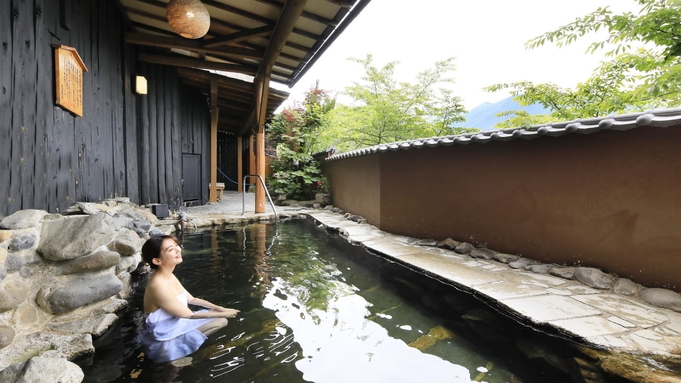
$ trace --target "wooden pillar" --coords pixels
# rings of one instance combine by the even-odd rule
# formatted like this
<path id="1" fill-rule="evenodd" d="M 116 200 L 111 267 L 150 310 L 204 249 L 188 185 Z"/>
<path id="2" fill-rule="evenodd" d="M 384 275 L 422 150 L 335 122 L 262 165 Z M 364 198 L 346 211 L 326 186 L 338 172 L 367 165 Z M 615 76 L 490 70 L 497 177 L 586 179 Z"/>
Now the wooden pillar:
<path id="1" fill-rule="evenodd" d="M 265 122 L 269 91 L 270 76 L 266 75 L 261 78 L 257 78 L 255 82 L 256 90 L 256 150 L 255 154 L 256 162 L 256 172 L 265 182 L 265 170 L 266 166 L 265 155 Z M 256 179 L 255 213 L 264 213 L 267 201 L 264 186 Z"/>
<path id="2" fill-rule="evenodd" d="M 255 137 L 254 135 L 250 135 L 248 139 L 249 141 L 249 169 L 248 174 L 256 174 L 255 155 L 255 143 L 254 139 Z M 251 183 L 255 180 L 251 179 L 248 179 L 247 182 Z"/>
<path id="3" fill-rule="evenodd" d="M 210 179 L 209 202 L 217 202 L 217 131 L 219 112 L 217 104 L 217 96 L 218 92 L 217 87 L 217 83 L 214 79 L 211 83 L 211 126 L 210 143 L 211 147 L 210 154 Z"/>
<path id="4" fill-rule="evenodd" d="M 242 166 L 243 150 L 243 137 L 237 137 L 237 192 L 239 193 L 243 192 L 243 170 Z"/>

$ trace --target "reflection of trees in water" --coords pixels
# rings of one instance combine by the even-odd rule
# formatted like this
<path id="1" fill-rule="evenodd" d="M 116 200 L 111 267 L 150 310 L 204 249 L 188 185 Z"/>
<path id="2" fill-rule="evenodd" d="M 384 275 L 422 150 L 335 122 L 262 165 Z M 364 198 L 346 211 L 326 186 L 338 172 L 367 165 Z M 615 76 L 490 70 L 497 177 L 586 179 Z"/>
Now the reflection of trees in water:
<path id="1" fill-rule="evenodd" d="M 283 227 L 281 235 L 287 240 L 275 241 L 270 249 L 271 257 L 262 262 L 267 265 L 269 260 L 268 287 L 273 287 L 270 278 L 280 279 L 276 290 L 274 294 L 285 300 L 287 296 L 292 296 L 301 304 L 305 305 L 308 311 L 317 310 L 327 311 L 329 301 L 354 293 L 353 287 L 336 279 L 342 274 L 335 265 L 318 257 L 320 249 L 317 243 L 311 234 L 302 235 L 292 235 L 288 233 L 288 227 Z"/>

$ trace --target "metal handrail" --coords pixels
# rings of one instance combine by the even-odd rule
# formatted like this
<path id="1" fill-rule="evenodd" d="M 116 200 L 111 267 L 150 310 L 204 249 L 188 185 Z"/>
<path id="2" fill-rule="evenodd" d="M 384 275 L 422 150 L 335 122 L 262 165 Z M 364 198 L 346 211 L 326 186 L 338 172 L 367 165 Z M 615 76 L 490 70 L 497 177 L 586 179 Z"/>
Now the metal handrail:
<path id="1" fill-rule="evenodd" d="M 257 177 L 260 181 L 265 191 L 275 216 L 275 221 L 278 221 L 278 216 L 272 200 L 263 180 L 261 176 L 257 174 L 248 174 L 243 177 L 243 184 L 245 184 L 248 177 Z M 245 214 L 245 192 L 243 192 L 242 197 L 242 215 Z"/>

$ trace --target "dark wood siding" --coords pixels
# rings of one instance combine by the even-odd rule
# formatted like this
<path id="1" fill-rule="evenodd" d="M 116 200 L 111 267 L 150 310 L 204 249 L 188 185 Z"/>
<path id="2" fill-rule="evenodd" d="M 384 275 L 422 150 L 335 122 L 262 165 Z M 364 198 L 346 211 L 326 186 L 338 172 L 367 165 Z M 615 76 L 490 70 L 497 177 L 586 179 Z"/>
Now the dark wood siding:
<path id="1" fill-rule="evenodd" d="M 107 198 L 128 196 L 134 203 L 166 203 L 175 210 L 182 203 L 182 153 L 200 154 L 203 160 L 201 179 L 208 187 L 209 111 L 205 96 L 199 90 L 182 84 L 173 68 L 150 65 L 140 66 L 136 60 L 136 48 L 123 43 L 124 20 L 114 0 L 0 0 L 0 142 L 0 218 L 22 209 L 34 208 L 56 213 L 79 201 L 99 201 Z M 83 76 L 83 117 L 78 117 L 55 104 L 53 44 L 73 46 L 89 70 Z M 146 75 L 149 83 L 149 95 L 133 94 L 131 80 L 136 73 Z M 67 11 L 68 28 L 64 28 L 60 15 L 61 10 Z"/>

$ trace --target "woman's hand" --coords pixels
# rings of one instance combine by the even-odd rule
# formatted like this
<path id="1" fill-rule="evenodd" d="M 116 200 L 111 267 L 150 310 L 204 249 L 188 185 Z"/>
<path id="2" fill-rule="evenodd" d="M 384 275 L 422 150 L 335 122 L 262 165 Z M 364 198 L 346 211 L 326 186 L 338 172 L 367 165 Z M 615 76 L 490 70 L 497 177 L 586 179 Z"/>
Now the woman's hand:
<path id="1" fill-rule="evenodd" d="M 221 306 L 217 306 L 216 308 L 211 309 L 211 311 L 215 311 L 225 315 L 221 315 L 220 317 L 229 318 L 235 318 L 240 311 L 235 309 L 222 307 Z"/>

